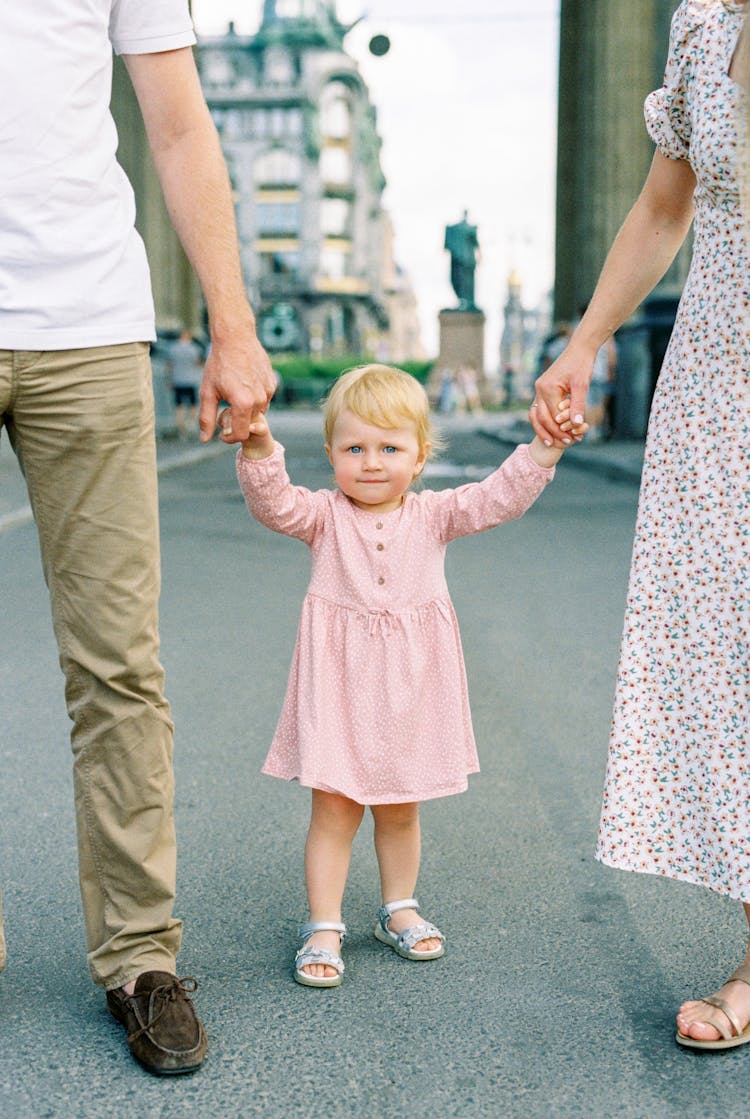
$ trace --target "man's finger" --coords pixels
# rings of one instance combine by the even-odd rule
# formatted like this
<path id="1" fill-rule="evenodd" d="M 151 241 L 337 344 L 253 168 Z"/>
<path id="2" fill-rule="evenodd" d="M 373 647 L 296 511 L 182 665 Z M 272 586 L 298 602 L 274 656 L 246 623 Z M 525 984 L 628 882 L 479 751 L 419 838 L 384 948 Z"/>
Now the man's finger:
<path id="1" fill-rule="evenodd" d="M 215 399 L 202 399 L 199 414 L 199 438 L 201 442 L 207 442 L 211 440 L 215 432 L 217 425 L 217 418 L 218 404 Z"/>

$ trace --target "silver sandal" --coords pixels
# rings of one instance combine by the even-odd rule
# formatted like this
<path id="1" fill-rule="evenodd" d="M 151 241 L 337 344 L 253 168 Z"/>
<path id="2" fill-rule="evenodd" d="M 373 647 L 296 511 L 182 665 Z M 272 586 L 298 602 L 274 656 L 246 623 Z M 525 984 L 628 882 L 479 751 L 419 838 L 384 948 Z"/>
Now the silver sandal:
<path id="1" fill-rule="evenodd" d="M 302 985 L 319 988 L 334 987 L 341 984 L 345 967 L 341 956 L 324 947 L 310 946 L 306 943 L 314 933 L 325 931 L 337 932 L 342 942 L 346 934 L 345 924 L 331 921 L 313 921 L 301 925 L 298 933 L 301 945 L 295 955 L 294 968 L 294 980 Z M 332 967 L 338 972 L 335 976 L 315 976 L 302 971 L 301 968 L 312 964 L 320 964 Z"/>
<path id="2" fill-rule="evenodd" d="M 418 902 L 413 898 L 383 904 L 377 913 L 378 923 L 375 928 L 375 937 L 382 943 L 390 947 L 401 957 L 411 960 L 431 960 L 441 957 L 445 951 L 445 938 L 438 928 L 428 923 L 411 926 L 399 934 L 390 930 L 388 924 L 392 915 L 400 910 L 411 909 L 419 912 Z M 428 951 L 416 951 L 413 946 L 424 939 L 439 938 L 441 942 L 438 948 Z"/>

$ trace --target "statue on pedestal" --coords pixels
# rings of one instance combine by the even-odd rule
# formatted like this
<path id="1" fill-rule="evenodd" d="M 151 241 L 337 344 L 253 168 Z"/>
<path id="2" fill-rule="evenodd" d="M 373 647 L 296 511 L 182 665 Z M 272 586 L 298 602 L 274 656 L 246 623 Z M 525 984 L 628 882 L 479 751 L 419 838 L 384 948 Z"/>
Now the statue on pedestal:
<path id="1" fill-rule="evenodd" d="M 468 223 L 468 212 L 464 211 L 463 219 L 458 223 L 446 227 L 444 248 L 451 254 L 451 283 L 458 300 L 458 311 L 479 311 L 475 301 L 475 275 L 478 247 L 477 227 Z"/>

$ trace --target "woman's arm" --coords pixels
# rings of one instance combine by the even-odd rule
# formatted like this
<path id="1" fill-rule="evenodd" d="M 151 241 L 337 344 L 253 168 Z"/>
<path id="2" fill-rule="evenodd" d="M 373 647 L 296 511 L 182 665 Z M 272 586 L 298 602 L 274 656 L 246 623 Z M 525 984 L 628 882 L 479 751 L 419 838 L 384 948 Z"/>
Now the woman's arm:
<path id="1" fill-rule="evenodd" d="M 664 275 L 684 241 L 692 221 L 695 177 L 688 161 L 669 159 L 656 151 L 649 174 L 640 195 L 612 245 L 589 306 L 564 352 L 535 383 L 537 407 L 532 408 L 530 418 L 536 434 L 545 442 L 571 439 L 556 421 L 561 400 L 570 393 L 570 413 L 576 426 L 584 416 L 587 392 L 597 351 L 639 305 Z"/>

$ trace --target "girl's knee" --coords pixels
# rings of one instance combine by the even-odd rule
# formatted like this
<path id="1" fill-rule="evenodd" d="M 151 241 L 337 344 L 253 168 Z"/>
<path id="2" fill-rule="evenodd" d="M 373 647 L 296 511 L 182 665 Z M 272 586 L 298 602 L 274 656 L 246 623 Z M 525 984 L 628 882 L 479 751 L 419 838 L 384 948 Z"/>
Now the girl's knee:
<path id="1" fill-rule="evenodd" d="M 323 826 L 343 831 L 350 830 L 355 833 L 363 819 L 364 809 L 362 805 L 343 796 L 314 789 L 312 799 L 311 826 Z"/>
<path id="2" fill-rule="evenodd" d="M 376 829 L 386 829 L 393 830 L 410 829 L 417 825 L 419 818 L 419 803 L 402 803 L 404 804 L 380 805 L 373 805 L 371 809 Z"/>

